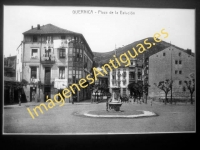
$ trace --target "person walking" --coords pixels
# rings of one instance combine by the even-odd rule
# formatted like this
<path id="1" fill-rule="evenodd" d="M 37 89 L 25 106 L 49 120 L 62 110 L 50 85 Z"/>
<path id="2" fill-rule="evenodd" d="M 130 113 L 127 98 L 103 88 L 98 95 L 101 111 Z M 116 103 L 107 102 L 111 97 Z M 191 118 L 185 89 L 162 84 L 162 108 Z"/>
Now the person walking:
<path id="1" fill-rule="evenodd" d="M 109 92 L 107 94 L 106 107 L 106 111 L 108 111 L 109 103 L 110 99 L 112 94 Z"/>
<path id="2" fill-rule="evenodd" d="M 93 103 L 95 98 L 95 93 L 93 91 L 91 94 L 91 103 Z"/>
<path id="3" fill-rule="evenodd" d="M 21 106 L 21 93 L 19 91 L 19 98 L 18 96 L 19 102 L 19 106 Z"/>
<path id="4" fill-rule="evenodd" d="M 74 104 L 75 99 L 76 101 L 77 96 L 74 94 L 72 94 L 72 104 Z"/>

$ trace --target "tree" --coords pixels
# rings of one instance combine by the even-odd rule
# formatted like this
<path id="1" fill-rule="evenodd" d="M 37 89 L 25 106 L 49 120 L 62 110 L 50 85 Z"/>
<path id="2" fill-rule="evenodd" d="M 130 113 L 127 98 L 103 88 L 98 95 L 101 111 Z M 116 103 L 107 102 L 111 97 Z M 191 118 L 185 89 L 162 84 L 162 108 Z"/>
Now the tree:
<path id="1" fill-rule="evenodd" d="M 173 81 L 168 79 L 164 80 L 166 81 L 160 81 L 158 84 L 158 86 L 155 82 L 154 85 L 163 91 L 164 91 L 165 95 L 165 105 L 167 101 L 168 103 L 167 93 L 168 95 L 168 93 L 172 88 Z"/>
<path id="2" fill-rule="evenodd" d="M 145 82 L 143 86 L 143 91 L 145 95 L 146 99 L 145 103 L 147 104 L 147 100 L 148 92 L 148 88 L 151 86 L 149 84 Z"/>
<path id="3" fill-rule="evenodd" d="M 193 104 L 193 99 L 192 99 L 194 91 L 195 91 L 195 79 L 193 78 L 194 79 L 190 79 L 187 81 L 188 80 L 184 81 L 188 90 L 189 90 L 191 99 L 191 104 Z M 185 89 L 185 85 L 183 88 Z"/>
<path id="4" fill-rule="evenodd" d="M 98 85 L 98 89 L 100 89 L 102 93 L 108 92 L 108 85 L 106 83 L 102 83 L 99 87 Z"/>
<path id="5" fill-rule="evenodd" d="M 132 96 L 132 93 L 134 93 L 134 102 L 137 97 L 138 97 L 140 101 L 143 92 L 143 88 L 142 83 L 133 83 L 135 82 L 131 83 L 128 85 L 128 88 Z"/>

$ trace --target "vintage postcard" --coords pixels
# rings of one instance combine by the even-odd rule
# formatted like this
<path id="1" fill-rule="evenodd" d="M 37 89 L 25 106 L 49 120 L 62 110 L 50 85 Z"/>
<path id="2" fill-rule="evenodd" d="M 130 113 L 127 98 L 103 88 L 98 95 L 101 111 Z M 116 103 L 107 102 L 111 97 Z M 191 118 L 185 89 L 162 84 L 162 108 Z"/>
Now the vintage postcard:
<path id="1" fill-rule="evenodd" d="M 3 91 L 3 134 L 8 135 L 20 134 L 27 135 L 38 135 L 42 134 L 49 135 L 117 134 L 196 133 L 196 97 L 195 36 L 195 9 L 185 9 L 108 7 L 42 6 L 19 6 L 4 5 L 3 28 L 4 80 Z"/>

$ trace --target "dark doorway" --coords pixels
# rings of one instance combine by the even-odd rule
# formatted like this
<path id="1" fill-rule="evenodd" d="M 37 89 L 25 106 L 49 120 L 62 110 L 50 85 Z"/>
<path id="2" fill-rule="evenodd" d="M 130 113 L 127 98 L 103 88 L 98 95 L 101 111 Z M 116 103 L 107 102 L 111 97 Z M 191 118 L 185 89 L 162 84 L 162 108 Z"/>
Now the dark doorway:
<path id="1" fill-rule="evenodd" d="M 58 91 L 58 95 L 60 93 L 63 98 L 64 100 L 65 98 L 62 92 L 63 90 L 64 89 L 59 89 Z M 59 102 L 61 100 L 62 99 L 58 96 L 57 98 Z"/>
<path id="2" fill-rule="evenodd" d="M 44 101 L 45 103 L 47 99 L 47 95 L 49 100 L 51 97 L 51 87 L 49 86 L 45 86 L 44 89 Z"/>
<path id="3" fill-rule="evenodd" d="M 4 103 L 5 105 L 10 103 L 9 92 L 9 87 L 5 86 L 4 87 Z"/>
<path id="4" fill-rule="evenodd" d="M 45 84 L 50 85 L 51 83 L 50 84 L 51 78 L 51 68 L 49 67 L 45 67 Z"/>
<path id="5" fill-rule="evenodd" d="M 36 101 L 36 87 L 30 87 L 30 102 L 35 101 Z"/>

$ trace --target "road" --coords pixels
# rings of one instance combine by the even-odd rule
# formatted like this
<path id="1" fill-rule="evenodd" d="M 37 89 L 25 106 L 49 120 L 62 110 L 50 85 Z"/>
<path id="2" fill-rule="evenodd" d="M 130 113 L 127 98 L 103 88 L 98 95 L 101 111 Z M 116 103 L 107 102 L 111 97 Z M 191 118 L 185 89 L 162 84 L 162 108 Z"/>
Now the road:
<path id="1" fill-rule="evenodd" d="M 121 110 L 145 110 L 154 112 L 159 115 L 155 117 L 133 118 L 129 119 L 125 118 L 92 118 L 84 116 L 80 116 L 74 115 L 75 112 L 79 112 L 91 110 L 92 111 L 98 111 L 106 110 L 106 106 L 105 103 L 94 104 L 88 103 L 77 103 L 73 105 L 68 103 L 61 107 L 57 105 L 47 111 L 43 109 L 44 113 L 42 115 L 39 111 L 39 116 L 34 119 L 32 119 L 27 110 L 27 107 L 24 106 L 20 107 L 4 107 L 3 122 L 4 129 L 4 133 L 9 133 L 13 134 L 17 133 L 24 134 L 108 134 L 113 134 L 117 133 L 122 134 L 147 133 L 174 132 L 195 132 L 196 118 L 195 105 L 187 104 L 180 104 L 174 105 L 169 104 L 165 105 L 162 103 L 155 103 L 151 106 L 150 104 L 124 103 L 121 108 Z M 32 110 L 35 106 L 28 107 Z"/>

